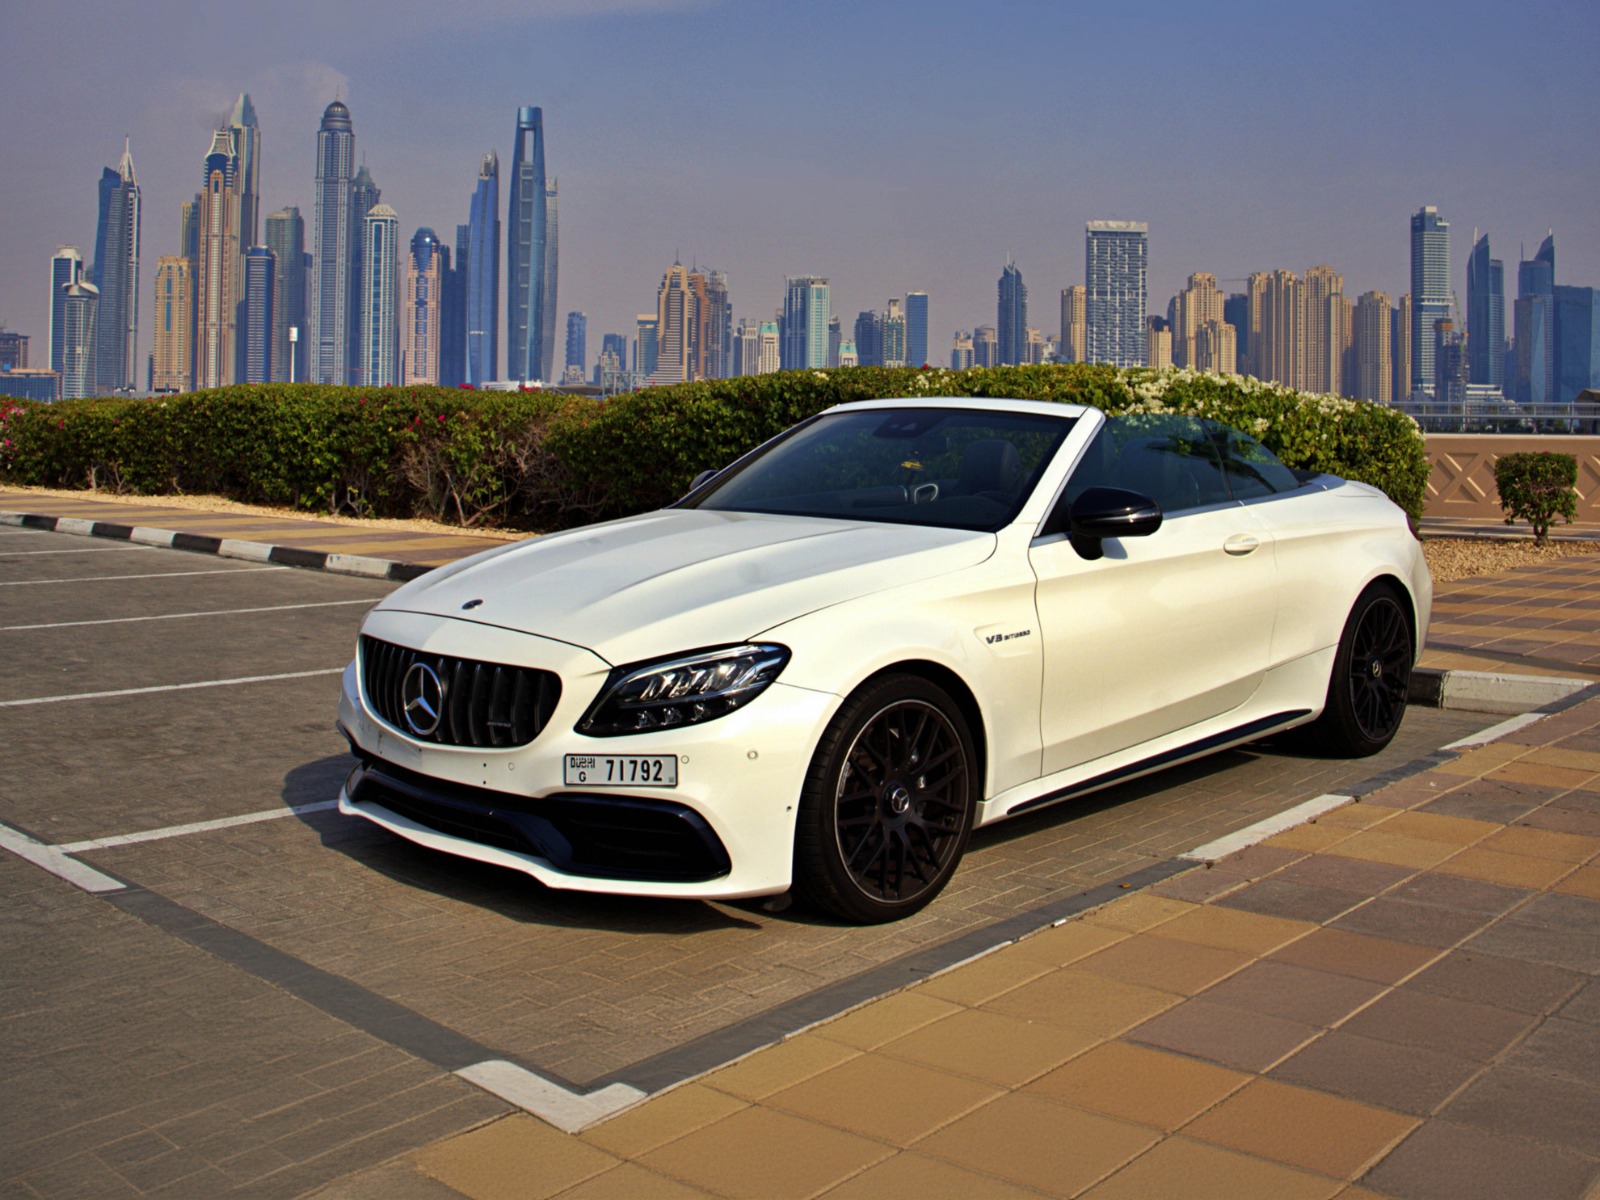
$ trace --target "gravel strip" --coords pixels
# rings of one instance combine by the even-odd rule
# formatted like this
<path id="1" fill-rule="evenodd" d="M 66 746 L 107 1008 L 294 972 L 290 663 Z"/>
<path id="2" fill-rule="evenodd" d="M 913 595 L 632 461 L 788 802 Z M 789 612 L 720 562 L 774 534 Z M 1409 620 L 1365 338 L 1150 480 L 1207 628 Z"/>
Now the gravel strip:
<path id="1" fill-rule="evenodd" d="M 1520 567 L 1568 557 L 1600 554 L 1600 541 L 1552 541 L 1540 547 L 1529 538 L 1508 539 L 1429 537 L 1424 539 L 1424 552 L 1436 585 L 1474 576 L 1498 573 Z"/>

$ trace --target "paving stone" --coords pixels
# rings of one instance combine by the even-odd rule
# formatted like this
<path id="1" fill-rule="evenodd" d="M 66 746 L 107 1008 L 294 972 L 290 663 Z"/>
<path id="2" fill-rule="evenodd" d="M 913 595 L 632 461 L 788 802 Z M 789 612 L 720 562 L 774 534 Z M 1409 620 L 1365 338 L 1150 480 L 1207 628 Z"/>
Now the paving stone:
<path id="1" fill-rule="evenodd" d="M 1600 838 L 1588 837 L 1519 825 L 1502 829 L 1486 839 L 1482 844 L 1485 849 L 1575 864 L 1586 862 L 1600 853 Z"/>
<path id="2" fill-rule="evenodd" d="M 562 1193 L 560 1200 L 697 1200 L 705 1195 L 702 1191 L 631 1163 L 623 1163 L 602 1174 L 594 1177 Z"/>
<path id="3" fill-rule="evenodd" d="M 415 1152 L 411 1160 L 430 1177 L 478 1200 L 516 1200 L 551 1196 L 615 1166 L 619 1160 L 532 1117 L 520 1113 Z"/>
<path id="4" fill-rule="evenodd" d="M 1427 1116 L 1482 1068 L 1480 1064 L 1464 1057 L 1413 1046 L 1405 1046 L 1335 1030 L 1327 1033 L 1269 1071 L 1273 1078 L 1416 1116 Z"/>
<path id="5" fill-rule="evenodd" d="M 1527 814 L 1517 822 L 1518 826 L 1585 837 L 1591 839 L 1600 838 L 1600 811 L 1571 807 L 1552 802 Z"/>
<path id="6" fill-rule="evenodd" d="M 1349 891 L 1299 884 L 1274 875 L 1214 901 L 1219 906 L 1312 923 L 1326 923 L 1351 908 L 1357 901 L 1356 895 Z"/>
<path id="7" fill-rule="evenodd" d="M 1206 905 L 1185 914 L 1159 927 L 1160 936 L 1250 955 L 1264 954 L 1307 933 L 1314 927 L 1308 922 L 1227 909 L 1216 905 Z"/>
<path id="8" fill-rule="evenodd" d="M 1585 1194 L 1596 1164 L 1587 1158 L 1544 1144 L 1436 1119 L 1423 1125 L 1363 1178 L 1363 1184 L 1401 1200 L 1507 1200 L 1510 1196 L 1542 1200 L 1577 1200 Z"/>
<path id="9" fill-rule="evenodd" d="M 1466 944 L 1471 950 L 1583 972 L 1592 975 L 1600 974 L 1600 902 L 1577 896 L 1549 894 L 1534 900 L 1525 908 L 1496 924 Z"/>
<path id="10" fill-rule="evenodd" d="M 903 1148 L 1003 1094 L 999 1088 L 895 1058 L 866 1054 L 764 1099 L 762 1104 Z"/>
<path id="11" fill-rule="evenodd" d="M 1340 1191 L 1341 1181 L 1181 1137 L 1168 1139 L 1085 1194 L 1085 1200 L 1150 1200 L 1154 1197 L 1181 1197 L 1185 1200 L 1321 1200 Z"/>
<path id="12" fill-rule="evenodd" d="M 981 1108 L 918 1143 L 917 1151 L 1053 1195 L 1070 1195 L 1080 1192 L 1155 1144 L 1160 1134 L 1155 1129 L 1064 1106 L 1028 1093 L 1011 1093 Z"/>
<path id="13" fill-rule="evenodd" d="M 1026 1020 L 981 1009 L 965 1011 L 885 1045 L 881 1053 L 1006 1087 L 1016 1087 L 1044 1073 L 1100 1041 L 1102 1035 Z"/>
<path id="14" fill-rule="evenodd" d="M 1517 1012 L 1538 1015 L 1548 1012 L 1574 993 L 1584 982 L 1583 974 L 1559 968 L 1518 962 L 1495 955 L 1466 950 L 1451 952 L 1402 985 L 1404 989 L 1415 990 Z"/>
<path id="15" fill-rule="evenodd" d="M 1285 868 L 1274 876 L 1274 880 L 1311 887 L 1345 891 L 1363 899 L 1383 892 L 1413 875 L 1414 871 L 1410 868 L 1333 856 L 1318 855 L 1306 858 Z"/>
<path id="16" fill-rule="evenodd" d="M 1327 1027 L 1337 1024 L 1383 991 L 1383 985 L 1338 974 L 1268 960 L 1255 963 L 1203 993 L 1201 998 L 1208 1002 L 1246 1010 L 1312 1026 Z"/>
<path id="17" fill-rule="evenodd" d="M 1563 1146 L 1586 1155 L 1600 1163 L 1600 1088 L 1566 1075 L 1526 1069 L 1505 1064 L 1488 1072 L 1442 1110 L 1441 1116 L 1450 1121 Z"/>
<path id="18" fill-rule="evenodd" d="M 1571 870 L 1570 865 L 1545 858 L 1496 851 L 1483 846 L 1474 846 L 1464 850 L 1437 868 L 1439 872 L 1532 890 L 1547 888 Z"/>
<path id="19" fill-rule="evenodd" d="M 1387 984 L 1395 983 L 1429 962 L 1438 952 L 1429 948 L 1337 929 L 1323 928 L 1280 949 L 1270 956 L 1271 960 Z"/>
<path id="20" fill-rule="evenodd" d="M 1584 1085 L 1594 1085 L 1600 1076 L 1600 1019 L 1584 1019 L 1598 1014 L 1585 1014 L 1581 994 L 1558 1016 L 1545 1021 L 1504 1060 L 1506 1066 L 1560 1076 Z"/>
<path id="21" fill-rule="evenodd" d="M 748 1108 L 643 1155 L 639 1165 L 699 1189 L 726 1196 L 764 1196 L 778 1199 L 807 1197 L 838 1184 L 890 1156 L 892 1150 L 884 1145 L 834 1128 L 761 1107 Z"/>
<path id="22" fill-rule="evenodd" d="M 1121 1041 L 1111 1041 L 1085 1053 L 1028 1085 L 1027 1092 L 1123 1119 L 1169 1131 L 1179 1128 L 1248 1082 L 1250 1076 L 1177 1054 L 1170 1054 Z"/>
<path id="23" fill-rule="evenodd" d="M 634 1157 L 741 1110 L 748 1103 L 725 1092 L 697 1083 L 691 1083 L 653 1097 L 648 1102 L 584 1130 L 580 1136 L 583 1141 L 620 1158 Z"/>
<path id="24" fill-rule="evenodd" d="M 1234 952 L 1163 937 L 1159 926 L 1153 933 L 1128 938 L 1075 964 L 1075 969 L 1167 992 L 1189 995 L 1201 990 L 1247 965 L 1250 957 Z"/>
<path id="25" fill-rule="evenodd" d="M 746 1100 L 755 1101 L 834 1066 L 858 1054 L 854 1048 L 809 1033 L 788 1039 L 710 1074 L 702 1082 L 707 1086 Z"/>
<path id="26" fill-rule="evenodd" d="M 1074 967 L 1055 971 L 985 1003 L 980 1011 L 1054 1026 L 1077 1037 L 1098 1040 L 1115 1035 L 1135 1023 L 1178 1002 L 1179 996 L 1170 991 L 1092 973 L 1085 959 Z M 1200 969 L 1215 971 L 1216 964 L 1204 964 Z"/>
<path id="27" fill-rule="evenodd" d="M 1036 1200 L 1039 1192 L 1018 1187 L 986 1174 L 981 1174 L 932 1157 L 908 1151 L 900 1153 L 872 1167 L 826 1193 L 828 1200 L 883 1200 L 887 1197 L 982 1197 L 986 1200 Z"/>
<path id="28" fill-rule="evenodd" d="M 1131 1030 L 1126 1036 L 1128 1040 L 1213 1061 L 1240 1071 L 1260 1072 L 1317 1034 L 1315 1026 L 1203 1000 L 1189 1000 Z"/>
<path id="29" fill-rule="evenodd" d="M 1441 996 L 1414 989 L 1399 988 L 1379 998 L 1340 1027 L 1343 1032 L 1428 1049 L 1484 1062 L 1498 1056 L 1536 1023 L 1532 1015 Z"/>
<path id="30" fill-rule="evenodd" d="M 1392 894 L 1377 898 L 1338 918 L 1329 928 L 1428 947 L 1443 949 L 1459 943 L 1485 926 L 1489 918 L 1481 914 L 1432 904 L 1411 903 Z"/>

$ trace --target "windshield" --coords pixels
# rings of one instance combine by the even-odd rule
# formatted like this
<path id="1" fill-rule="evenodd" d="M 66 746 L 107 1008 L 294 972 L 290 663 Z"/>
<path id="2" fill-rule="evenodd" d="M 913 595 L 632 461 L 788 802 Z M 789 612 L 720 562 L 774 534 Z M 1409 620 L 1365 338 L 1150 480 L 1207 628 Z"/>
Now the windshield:
<path id="1" fill-rule="evenodd" d="M 1073 418 L 995 411 L 907 408 L 831 413 L 801 426 L 689 504 L 703 509 L 827 517 L 995 531 L 1012 521 L 1074 422 Z"/>

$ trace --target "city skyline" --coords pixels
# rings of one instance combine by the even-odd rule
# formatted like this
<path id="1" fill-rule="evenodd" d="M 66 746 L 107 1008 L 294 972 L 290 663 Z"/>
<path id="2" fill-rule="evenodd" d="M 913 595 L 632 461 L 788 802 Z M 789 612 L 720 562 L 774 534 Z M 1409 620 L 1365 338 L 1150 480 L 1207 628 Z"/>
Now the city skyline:
<path id="1" fill-rule="evenodd" d="M 956 50 L 942 43 L 958 9 L 888 3 L 865 13 L 824 2 L 800 13 L 766 6 L 736 15 L 727 3 L 535 5 L 519 16 L 496 4 L 464 4 L 451 35 L 475 64 L 447 94 L 422 93 L 386 61 L 420 61 L 435 50 L 439 21 L 422 10 L 364 43 L 348 10 L 332 4 L 316 48 L 291 34 L 293 12 L 272 23 L 242 7 L 176 39 L 165 84 L 122 92 L 90 68 L 81 87 L 43 103 L 33 62 L 65 34 L 92 64 L 145 35 L 177 29 L 177 10 L 156 2 L 139 26 L 94 3 L 65 12 L 22 0 L 13 23 L 19 66 L 1 85 L 20 129 L 7 189 L 15 214 L 0 245 L 1 322 L 44 343 L 49 325 L 41 279 L 56 244 L 89 249 L 95 223 L 93 180 L 129 135 L 140 168 L 146 264 L 179 251 L 176 204 L 193 194 L 194 164 L 243 91 L 253 96 L 261 132 L 259 211 L 298 207 L 312 226 L 315 131 L 321 111 L 336 97 L 351 105 L 363 158 L 400 216 L 403 241 L 418 227 L 450 229 L 466 221 L 476 168 L 491 150 L 510 159 L 508 115 L 527 103 L 543 106 L 569 207 L 560 297 L 549 318 L 583 309 L 595 334 L 632 331 L 673 254 L 725 270 L 736 319 L 768 320 L 783 303 L 785 277 L 806 270 L 831 279 L 832 312 L 843 317 L 915 291 L 932 297 L 928 360 L 946 361 L 951 333 L 992 319 L 994 278 L 1008 250 L 1045 307 L 1032 323 L 1056 333 L 1047 312 L 1061 288 L 1083 283 L 1081 231 L 1086 220 L 1131 219 L 1150 225 L 1148 308 L 1157 312 L 1193 272 L 1212 272 L 1231 293 L 1250 272 L 1335 263 L 1350 294 L 1409 292 L 1406 219 L 1433 203 L 1455 226 L 1448 271 L 1464 328 L 1468 233 L 1477 226 L 1507 263 L 1521 260 L 1552 226 L 1563 241 L 1562 282 L 1600 283 L 1600 221 L 1589 202 L 1598 171 L 1580 151 L 1597 102 L 1569 80 L 1597 46 L 1594 24 L 1566 6 L 1543 5 L 1515 14 L 1473 8 L 1445 27 L 1412 10 L 1362 9 L 1336 23 L 1230 7 L 1204 25 L 1178 7 L 1157 6 L 1141 53 L 1139 93 L 1112 103 L 1096 89 L 1115 73 L 1095 61 L 1096 28 L 1084 17 L 1042 4 L 1005 5 Z M 1250 66 L 1213 72 L 1211 116 L 1225 127 L 1202 138 L 1198 116 L 1166 104 L 1162 67 L 1189 60 Z M 1464 157 L 1447 138 L 1418 139 L 1406 116 L 1432 90 L 1452 94 L 1451 124 L 1492 148 Z M 810 127 L 774 142 L 772 120 L 800 94 L 783 65 L 814 61 L 820 87 Z M 691 51 L 724 74 L 714 108 L 666 64 Z M 956 146 L 964 184 L 952 190 L 928 151 L 937 142 Z M 853 121 L 854 105 L 893 95 L 884 133 Z M 1501 66 L 1494 89 L 1474 89 L 1465 62 L 1492 52 Z M 1263 84 L 1293 77 L 1291 104 L 1246 103 Z M 154 321 L 141 321 L 139 383 Z M 150 306 L 150 267 L 141 272 L 141 312 Z M 29 168 L 53 182 L 38 201 Z M 1073 46 L 1069 71 L 1055 69 L 1063 46 Z M 959 53 L 963 71 L 931 69 Z M 1001 129 L 995 105 L 1017 109 Z M 924 56 L 912 72 L 900 50 Z"/>

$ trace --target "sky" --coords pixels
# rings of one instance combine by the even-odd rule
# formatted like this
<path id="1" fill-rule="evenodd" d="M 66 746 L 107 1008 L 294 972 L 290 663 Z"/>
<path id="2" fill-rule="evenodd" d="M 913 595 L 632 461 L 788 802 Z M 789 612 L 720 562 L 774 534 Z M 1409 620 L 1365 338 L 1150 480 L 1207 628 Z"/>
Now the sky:
<path id="1" fill-rule="evenodd" d="M 198 189 L 210 135 L 242 90 L 251 94 L 263 134 L 262 212 L 299 205 L 311 247 L 315 134 L 323 107 L 337 96 L 351 108 L 358 152 L 399 217 L 403 239 L 427 225 L 452 246 L 486 151 L 500 152 L 505 203 L 517 106 L 543 107 L 548 173 L 560 180 L 559 342 L 568 310 L 587 311 L 590 365 L 605 331 L 631 332 L 675 258 L 727 273 L 735 317 L 772 317 L 788 274 L 825 275 L 847 332 L 858 312 L 917 289 L 930 293 L 930 358 L 946 362 L 953 332 L 995 322 L 997 277 L 1012 255 L 1029 290 L 1029 324 L 1058 333 L 1060 288 L 1084 281 L 1084 222 L 1102 218 L 1149 222 L 1149 312 L 1160 313 L 1191 272 L 1210 271 L 1236 292 L 1249 272 L 1329 263 L 1344 274 L 1346 296 L 1409 291 L 1409 215 L 1433 203 L 1451 223 L 1452 278 L 1462 305 L 1474 227 L 1506 263 L 1509 314 L 1519 258 L 1555 229 L 1557 283 L 1600 286 L 1600 91 L 1593 82 L 1600 26 L 1593 0 L 1511 3 L 1150 3 L 1118 6 L 1055 0 L 655 0 L 275 0 L 274 4 L 161 0 L 7 0 L 0 203 L 0 325 L 33 336 L 32 362 L 47 353 L 49 258 L 64 243 L 93 258 L 98 179 L 129 137 L 143 200 L 140 364 L 148 351 L 156 257 L 178 252 L 179 205 Z"/>

